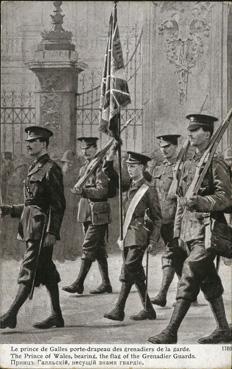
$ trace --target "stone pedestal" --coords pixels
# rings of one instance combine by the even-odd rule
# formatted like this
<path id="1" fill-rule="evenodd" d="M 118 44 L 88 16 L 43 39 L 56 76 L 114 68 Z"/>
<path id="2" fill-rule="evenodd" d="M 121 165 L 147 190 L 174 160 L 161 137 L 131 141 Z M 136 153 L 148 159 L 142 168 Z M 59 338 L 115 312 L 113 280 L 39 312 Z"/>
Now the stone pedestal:
<path id="1" fill-rule="evenodd" d="M 71 149 L 76 150 L 76 98 L 78 82 L 78 74 L 84 69 L 84 65 L 75 61 L 76 57 L 75 52 L 52 50 L 54 51 L 37 51 L 35 57 L 34 61 L 29 63 L 30 70 L 34 72 L 38 79 L 36 94 L 36 124 L 44 126 L 52 130 L 55 137 L 51 140 L 50 147 L 51 151 L 59 155 L 67 149 Z"/>
<path id="2" fill-rule="evenodd" d="M 62 1 L 54 1 L 55 11 L 55 15 L 51 15 L 54 26 L 53 30 L 42 32 L 42 40 L 39 44 L 35 52 L 33 60 L 27 63 L 29 68 L 38 78 L 36 90 L 36 124 L 44 126 L 52 130 L 54 136 L 51 140 L 49 148 L 54 158 L 60 158 L 63 152 L 68 149 L 76 150 L 76 98 L 78 83 L 78 74 L 85 69 L 86 65 L 78 61 L 78 56 L 75 50 L 75 45 L 71 43 L 72 33 L 64 30 L 62 26 L 63 18 L 60 8 Z"/>

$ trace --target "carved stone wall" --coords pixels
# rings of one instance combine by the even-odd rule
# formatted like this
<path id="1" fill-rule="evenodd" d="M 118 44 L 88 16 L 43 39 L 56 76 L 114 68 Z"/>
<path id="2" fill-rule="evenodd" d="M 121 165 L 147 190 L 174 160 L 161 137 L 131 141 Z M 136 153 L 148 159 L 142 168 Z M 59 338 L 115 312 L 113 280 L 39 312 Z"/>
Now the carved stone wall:
<path id="1" fill-rule="evenodd" d="M 144 80 L 144 91 L 147 84 L 152 101 L 148 110 L 150 122 L 146 122 L 150 129 L 144 132 L 143 142 L 145 147 L 151 147 L 152 135 L 149 133 L 153 123 L 153 132 L 157 135 L 163 133 L 177 132 L 185 136 L 187 133 L 185 115 L 191 112 L 196 113 L 201 111 L 203 105 L 203 112 L 215 115 L 222 120 L 231 104 L 228 98 L 231 94 L 232 85 L 229 81 L 229 71 L 232 63 L 229 43 L 231 39 L 231 29 L 228 22 L 229 4 L 220 2 L 184 2 L 180 1 L 172 2 L 152 1 L 153 9 L 147 11 L 146 21 L 144 25 L 149 50 L 148 57 L 151 62 L 143 66 L 148 71 L 147 76 Z M 231 143 L 229 130 L 222 143 L 222 151 L 226 144 Z"/>

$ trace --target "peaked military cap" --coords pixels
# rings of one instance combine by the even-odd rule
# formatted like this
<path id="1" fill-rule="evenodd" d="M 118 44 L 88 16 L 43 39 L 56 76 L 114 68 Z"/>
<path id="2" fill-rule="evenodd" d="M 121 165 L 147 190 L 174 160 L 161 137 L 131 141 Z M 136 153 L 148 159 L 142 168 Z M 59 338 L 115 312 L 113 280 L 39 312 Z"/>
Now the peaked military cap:
<path id="1" fill-rule="evenodd" d="M 98 138 L 96 137 L 79 137 L 77 140 L 81 142 L 81 149 L 85 149 L 90 147 L 91 146 L 96 146 Z"/>
<path id="2" fill-rule="evenodd" d="M 126 163 L 131 164 L 147 164 L 147 162 L 151 160 L 151 158 L 147 156 L 136 152 L 128 151 L 127 152 L 128 156 L 129 154 L 127 161 L 126 159 Z"/>
<path id="3" fill-rule="evenodd" d="M 170 144 L 177 145 L 178 143 L 178 138 L 181 136 L 177 134 L 170 134 L 166 135 L 160 135 L 155 138 L 159 139 L 159 143 L 160 147 L 164 147 L 170 145 Z"/>
<path id="4" fill-rule="evenodd" d="M 202 114 L 190 114 L 185 117 L 189 120 L 189 123 L 188 130 L 195 130 L 202 127 L 211 128 L 213 128 L 214 124 L 214 122 L 218 120 L 219 119 L 213 116 Z"/>
<path id="5" fill-rule="evenodd" d="M 25 133 L 26 131 L 27 135 L 26 141 L 29 141 L 34 140 L 39 138 L 48 139 L 54 134 L 48 129 L 44 127 L 40 126 L 30 126 L 25 128 Z"/>

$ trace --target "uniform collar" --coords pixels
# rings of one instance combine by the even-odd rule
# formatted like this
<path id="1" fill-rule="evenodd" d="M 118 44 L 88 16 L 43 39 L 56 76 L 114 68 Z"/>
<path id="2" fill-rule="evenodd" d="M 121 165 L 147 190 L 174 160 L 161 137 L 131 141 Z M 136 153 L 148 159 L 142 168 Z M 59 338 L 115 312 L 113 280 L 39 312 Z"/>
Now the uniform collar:
<path id="1" fill-rule="evenodd" d="M 141 187 L 142 184 L 145 183 L 145 179 L 143 178 L 141 178 L 141 179 L 135 182 L 132 180 L 131 184 L 131 188 L 137 188 Z"/>
<path id="2" fill-rule="evenodd" d="M 174 165 L 172 164 L 176 163 L 177 158 L 176 154 L 175 156 L 169 159 L 165 158 L 163 162 L 165 165 Z"/>
<path id="3" fill-rule="evenodd" d="M 49 155 L 47 153 L 45 154 L 44 154 L 35 160 L 29 168 L 28 175 L 31 175 L 37 172 L 49 159 Z"/>

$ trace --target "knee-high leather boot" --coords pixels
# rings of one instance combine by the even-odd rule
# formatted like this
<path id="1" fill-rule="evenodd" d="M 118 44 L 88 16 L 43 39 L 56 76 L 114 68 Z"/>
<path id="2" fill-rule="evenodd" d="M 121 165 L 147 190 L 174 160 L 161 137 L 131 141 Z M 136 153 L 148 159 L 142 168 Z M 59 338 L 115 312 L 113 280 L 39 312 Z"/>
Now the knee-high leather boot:
<path id="1" fill-rule="evenodd" d="M 219 297 L 213 300 L 209 301 L 211 309 L 214 315 L 215 319 L 217 323 L 217 327 L 209 336 L 203 337 L 198 340 L 199 343 L 204 344 L 210 344 L 223 343 L 232 341 L 232 334 L 227 321 L 225 311 L 224 304 L 222 296 Z"/>
<path id="2" fill-rule="evenodd" d="M 118 299 L 118 300 L 114 309 L 108 313 L 106 313 L 105 312 L 104 317 L 108 319 L 115 320 L 123 321 L 125 315 L 124 312 L 126 301 L 130 292 L 132 285 L 131 283 L 127 282 L 122 282 L 120 293 Z"/>
<path id="3" fill-rule="evenodd" d="M 151 320 L 155 320 L 156 318 L 156 313 L 151 303 L 150 299 L 146 290 L 146 286 L 143 280 L 138 282 L 136 282 L 135 285 L 139 293 L 141 301 L 143 305 L 143 310 L 142 310 L 137 314 L 130 317 L 130 319 L 135 320 L 144 320 L 148 319 Z"/>
<path id="4" fill-rule="evenodd" d="M 36 328 L 43 329 L 47 329 L 53 327 L 64 327 L 64 322 L 60 306 L 59 293 L 58 285 L 57 283 L 55 284 L 46 284 L 46 287 L 48 291 L 50 297 L 51 303 L 51 308 L 52 312 L 50 316 L 46 319 L 41 322 L 35 323 L 33 326 Z"/>
<path id="5" fill-rule="evenodd" d="M 64 286 L 62 289 L 67 292 L 71 293 L 75 293 L 82 294 L 84 290 L 84 282 L 87 275 L 89 271 L 92 264 L 92 261 L 88 259 L 82 259 L 81 262 L 80 270 L 77 278 L 72 284 L 68 286 Z"/>
<path id="6" fill-rule="evenodd" d="M 19 284 L 19 286 L 17 294 L 13 302 L 8 311 L 4 315 L 0 317 L 0 328 L 3 329 L 8 327 L 11 328 L 15 328 L 17 323 L 17 315 L 19 310 L 26 300 L 29 295 L 30 289 L 29 287 L 23 284 Z"/>
<path id="7" fill-rule="evenodd" d="M 101 285 L 94 290 L 91 290 L 90 293 L 93 294 L 112 293 L 112 287 L 110 282 L 108 270 L 108 266 L 107 257 L 103 257 L 97 260 L 100 273 L 102 278 L 102 281 Z"/>
<path id="8" fill-rule="evenodd" d="M 169 323 L 167 327 L 159 334 L 155 336 L 149 338 L 148 341 L 154 344 L 172 344 L 177 343 L 177 332 L 181 323 L 183 320 L 191 304 L 191 302 L 187 300 L 182 299 L 178 299 L 176 304 Z"/>
<path id="9" fill-rule="evenodd" d="M 159 306 L 163 307 L 166 305 L 167 301 L 167 293 L 171 283 L 174 277 L 175 273 L 175 271 L 173 267 L 171 266 L 167 266 L 161 270 L 163 270 L 162 278 L 162 282 L 160 290 L 157 295 L 153 298 L 151 300 L 152 303 Z"/>

